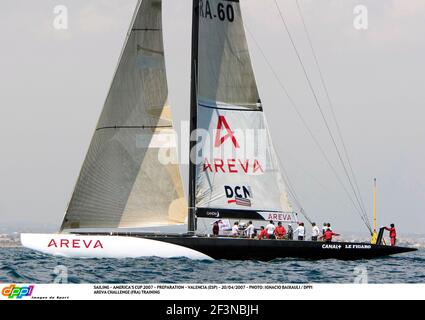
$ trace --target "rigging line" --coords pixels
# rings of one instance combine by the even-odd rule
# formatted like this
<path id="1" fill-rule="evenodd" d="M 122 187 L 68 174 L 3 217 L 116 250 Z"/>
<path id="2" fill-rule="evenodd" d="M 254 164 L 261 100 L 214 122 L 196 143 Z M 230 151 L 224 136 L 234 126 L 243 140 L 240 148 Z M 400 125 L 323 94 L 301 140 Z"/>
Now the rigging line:
<path id="1" fill-rule="evenodd" d="M 290 40 L 304 73 L 309 87 L 312 94 L 314 98 L 316 105 L 317 105 L 330 137 L 342 166 L 347 177 L 352 190 L 357 201 L 362 211 L 362 215 L 368 216 L 363 210 L 357 193 L 347 169 L 334 137 L 333 136 L 332 131 L 327 120 L 315 91 L 312 84 L 300 55 L 287 25 L 284 18 L 279 6 L 276 0 L 274 0 L 276 6 L 278 10 L 280 16 Z M 371 231 L 370 224 L 366 224 L 367 228 Z"/>
<path id="2" fill-rule="evenodd" d="M 290 196 L 292 197 L 294 201 L 296 206 L 299 208 L 300 212 L 306 219 L 310 224 L 312 224 L 312 220 L 311 219 L 307 213 L 299 200 L 298 196 L 295 191 L 287 173 L 285 169 L 282 167 L 281 169 L 283 173 L 283 178 L 285 181 L 285 182 L 287 185 Z"/>
<path id="3" fill-rule="evenodd" d="M 298 208 L 302 214 L 310 224 L 313 222 L 305 210 L 305 208 L 301 205 L 302 201 L 300 201 L 299 197 L 296 192 L 294 186 L 284 165 L 279 155 L 276 152 L 275 155 L 278 160 L 279 166 L 283 174 L 282 178 L 287 186 L 289 195 L 293 198 L 295 204 Z M 298 168 L 300 171 L 311 179 L 323 189 L 325 193 L 329 193 L 328 188 L 323 185 L 317 178 L 306 170 L 298 166 Z M 292 159 L 296 162 L 298 160 Z M 289 155 L 286 156 L 289 157 Z"/>
<path id="4" fill-rule="evenodd" d="M 362 219 L 362 215 L 349 192 L 339 176 L 335 168 L 330 161 L 322 147 L 312 131 L 309 127 L 306 121 L 298 109 L 298 108 L 294 101 L 289 94 L 289 93 L 283 83 L 278 76 L 276 72 L 267 58 L 264 52 L 258 43 L 248 27 L 246 25 L 246 29 L 250 35 L 260 52 L 272 73 L 276 79 L 279 85 L 287 97 L 290 104 L 294 109 L 304 126 L 307 130 L 313 140 L 328 164 L 340 185 L 341 185 L 347 196 Z"/>
<path id="5" fill-rule="evenodd" d="M 275 152 L 273 152 L 274 155 L 277 158 L 278 162 L 277 164 L 280 170 L 283 174 L 282 177 L 285 183 L 287 188 L 290 195 L 293 199 L 295 203 L 295 204 L 306 219 L 311 225 L 311 220 L 310 218 L 305 211 L 299 200 L 298 196 L 295 191 L 295 187 L 294 189 L 288 174 L 281 160 L 279 155 Z M 275 150 L 274 145 L 273 147 L 273 151 Z"/>
<path id="6" fill-rule="evenodd" d="M 297 7 L 308 41 L 311 50 L 313 55 L 316 66 L 318 70 L 319 76 L 327 98 L 333 119 L 336 125 L 338 135 L 341 141 L 347 162 L 357 191 L 364 211 L 367 212 L 364 204 L 354 171 L 352 166 L 347 148 L 338 122 L 332 100 L 330 97 L 329 91 L 326 84 L 319 62 L 317 55 L 315 51 L 311 37 L 309 32 L 298 0 L 295 0 Z"/>
<path id="7" fill-rule="evenodd" d="M 298 196 L 295 191 L 295 189 L 294 189 L 288 174 L 286 170 L 283 168 L 281 168 L 281 169 L 283 173 L 283 178 L 287 186 L 289 192 L 294 199 L 296 205 L 301 209 L 302 207 L 301 203 L 299 200 Z M 307 220 L 309 220 L 307 216 Z"/>
<path id="8" fill-rule="evenodd" d="M 346 168 L 345 163 L 342 157 L 331 130 L 322 109 L 309 77 L 300 55 L 296 47 L 292 36 L 286 23 L 284 17 L 276 0 L 274 0 L 275 4 L 277 8 L 282 21 L 284 25 L 296 54 L 301 65 L 310 88 L 323 119 L 330 136 L 334 145 L 335 149 L 337 153 L 342 166 L 347 177 L 352 190 L 361 209 L 363 213 L 365 219 L 368 220 L 366 211 L 359 191 L 358 184 L 355 183 L 358 189 L 354 188 L 351 178 Z M 352 168 L 351 166 L 351 173 L 353 176 L 353 181 L 355 178 Z M 370 228 L 369 222 L 367 222 L 368 228 Z M 348 153 L 346 153 L 346 158 L 347 157 Z M 343 136 L 341 134 L 340 138 Z"/>
<path id="9" fill-rule="evenodd" d="M 302 206 L 298 196 L 296 193 L 290 178 L 287 172 L 284 168 L 285 167 L 281 167 L 281 169 L 283 173 L 283 178 L 284 180 L 287 185 L 290 196 L 293 197 L 295 204 L 299 209 L 301 214 L 305 217 L 308 222 L 312 225 L 313 221 L 309 216 L 305 210 L 306 209 Z M 317 181 L 316 182 L 325 190 L 325 188 L 322 184 Z M 280 160 L 278 154 L 277 156 L 280 162 Z"/>
<path id="10" fill-rule="evenodd" d="M 283 174 L 282 178 L 286 184 L 288 190 L 294 201 L 296 206 L 299 208 L 300 212 L 306 219 L 312 225 L 312 221 L 308 215 L 305 211 L 299 200 L 298 196 L 295 191 L 295 187 L 294 189 L 288 174 L 279 155 L 279 154 L 276 153 L 276 149 L 272 140 L 271 139 L 270 134 L 269 136 L 269 140 L 272 146 L 272 150 L 273 154 L 277 159 L 277 165 Z M 266 124 L 268 127 L 267 120 L 265 118 Z"/>
<path id="11" fill-rule="evenodd" d="M 299 211 L 305 218 L 310 224 L 311 225 L 313 224 L 313 220 L 309 217 L 303 206 L 300 204 L 299 200 L 295 194 L 293 194 L 296 191 L 292 190 L 292 194 L 291 191 L 290 190 L 290 195 L 294 198 L 295 204 L 299 209 Z"/>
<path id="12" fill-rule="evenodd" d="M 295 205 L 300 209 L 300 211 L 303 215 L 310 223 L 311 224 L 313 220 L 310 220 L 310 218 L 307 213 L 306 214 L 304 207 L 299 203 L 301 202 L 298 197 L 295 193 L 294 187 L 291 184 L 288 173 L 284 172 L 284 175 L 287 175 L 283 177 L 285 182 L 288 186 L 288 190 L 290 195 L 294 198 Z M 314 179 L 315 182 L 321 186 L 324 191 L 328 190 L 320 183 Z M 310 178 L 315 178 L 312 176 L 310 176 Z M 344 204 L 341 201 L 340 204 Z M 282 171 L 284 171 L 284 170 L 282 167 Z M 340 200 L 339 198 L 336 200 Z M 346 204 L 342 205 L 345 206 Z M 303 172 L 306 173 L 308 172 Z"/>
<path id="13" fill-rule="evenodd" d="M 304 168 L 300 165 L 296 165 L 295 168 L 297 168 L 299 172 L 316 184 L 327 194 L 329 194 L 331 193 L 329 187 L 325 186 L 321 181 L 310 172 Z M 295 158 L 291 157 L 288 153 L 286 156 L 287 159 L 291 158 L 292 162 L 299 164 L 301 162 Z M 337 197 L 336 201 L 340 202 L 341 205 L 344 206 L 347 204 L 340 201 L 338 201 L 342 199 L 338 198 Z"/>

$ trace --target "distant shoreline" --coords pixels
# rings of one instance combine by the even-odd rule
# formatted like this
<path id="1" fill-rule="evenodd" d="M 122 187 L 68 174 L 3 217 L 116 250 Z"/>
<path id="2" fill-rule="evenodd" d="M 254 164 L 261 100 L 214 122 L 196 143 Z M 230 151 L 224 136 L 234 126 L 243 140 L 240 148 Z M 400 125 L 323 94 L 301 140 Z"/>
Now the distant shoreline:
<path id="1" fill-rule="evenodd" d="M 6 244 L 6 245 L 2 243 L 0 243 L 0 248 L 20 248 L 23 246 L 19 243 L 15 244 Z"/>
<path id="2" fill-rule="evenodd" d="M 15 248 L 22 247 L 20 240 L 20 237 L 18 233 L 15 233 L 11 234 L 0 234 L 0 248 Z"/>

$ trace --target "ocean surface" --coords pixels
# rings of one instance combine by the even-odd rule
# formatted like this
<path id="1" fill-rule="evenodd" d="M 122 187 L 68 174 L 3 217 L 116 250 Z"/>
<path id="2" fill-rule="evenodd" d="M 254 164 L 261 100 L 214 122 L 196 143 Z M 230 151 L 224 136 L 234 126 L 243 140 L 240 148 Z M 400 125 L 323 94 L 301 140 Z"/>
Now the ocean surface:
<path id="1" fill-rule="evenodd" d="M 57 273 L 66 270 L 68 283 L 210 283 L 354 283 L 360 275 L 370 283 L 425 283 L 425 249 L 421 249 L 416 252 L 370 260 L 348 261 L 328 260 L 314 261 L 295 259 L 277 259 L 270 262 L 248 261 L 195 261 L 183 258 L 168 259 L 154 258 L 128 259 L 72 259 L 48 256 L 20 247 L 15 248 L 0 248 L 0 283 L 53 283 L 57 277 Z"/>

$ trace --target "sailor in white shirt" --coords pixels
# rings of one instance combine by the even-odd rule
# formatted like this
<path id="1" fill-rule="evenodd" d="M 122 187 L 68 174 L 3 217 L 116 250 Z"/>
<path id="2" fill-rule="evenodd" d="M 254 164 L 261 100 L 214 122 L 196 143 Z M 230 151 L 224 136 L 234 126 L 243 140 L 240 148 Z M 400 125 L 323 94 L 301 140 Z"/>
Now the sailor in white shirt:
<path id="1" fill-rule="evenodd" d="M 239 236 L 239 223 L 237 222 L 235 222 L 233 227 L 232 228 L 232 236 L 236 236 L 235 237 Z"/>
<path id="2" fill-rule="evenodd" d="M 312 235 L 311 240 L 313 241 L 317 241 L 318 239 L 319 233 L 320 235 L 320 230 L 318 226 L 317 227 L 316 223 L 312 223 Z"/>
<path id="3" fill-rule="evenodd" d="M 274 234 L 276 227 L 274 224 L 274 223 L 271 219 L 270 223 L 264 228 L 267 230 L 267 233 L 269 237 L 269 239 L 275 239 L 275 234 Z"/>
<path id="4" fill-rule="evenodd" d="M 248 224 L 247 228 L 244 231 L 245 236 L 249 238 L 252 238 L 254 234 L 255 230 L 255 228 L 253 224 L 252 225 L 252 221 L 249 221 Z"/>
<path id="5" fill-rule="evenodd" d="M 304 240 L 305 232 L 305 230 L 304 223 L 301 222 L 298 227 L 294 230 L 294 233 L 298 233 L 298 240 Z"/>

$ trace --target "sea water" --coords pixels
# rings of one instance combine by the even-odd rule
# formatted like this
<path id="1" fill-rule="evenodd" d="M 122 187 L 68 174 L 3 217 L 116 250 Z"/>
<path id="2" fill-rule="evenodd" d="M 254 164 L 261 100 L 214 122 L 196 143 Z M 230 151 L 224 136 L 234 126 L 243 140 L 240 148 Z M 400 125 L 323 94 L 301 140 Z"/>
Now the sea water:
<path id="1" fill-rule="evenodd" d="M 14 248 L 0 248 L 0 283 L 53 283 L 58 276 L 58 272 L 65 272 L 68 283 L 351 283 L 359 281 L 373 283 L 425 283 L 425 248 L 414 252 L 369 260 L 348 261 L 328 260 L 314 261 L 290 258 L 273 260 L 269 262 L 253 261 L 230 261 L 226 260 L 204 261 L 196 261 L 184 258 L 163 259 L 159 258 L 123 259 L 73 259 L 48 256 L 20 247 Z"/>

